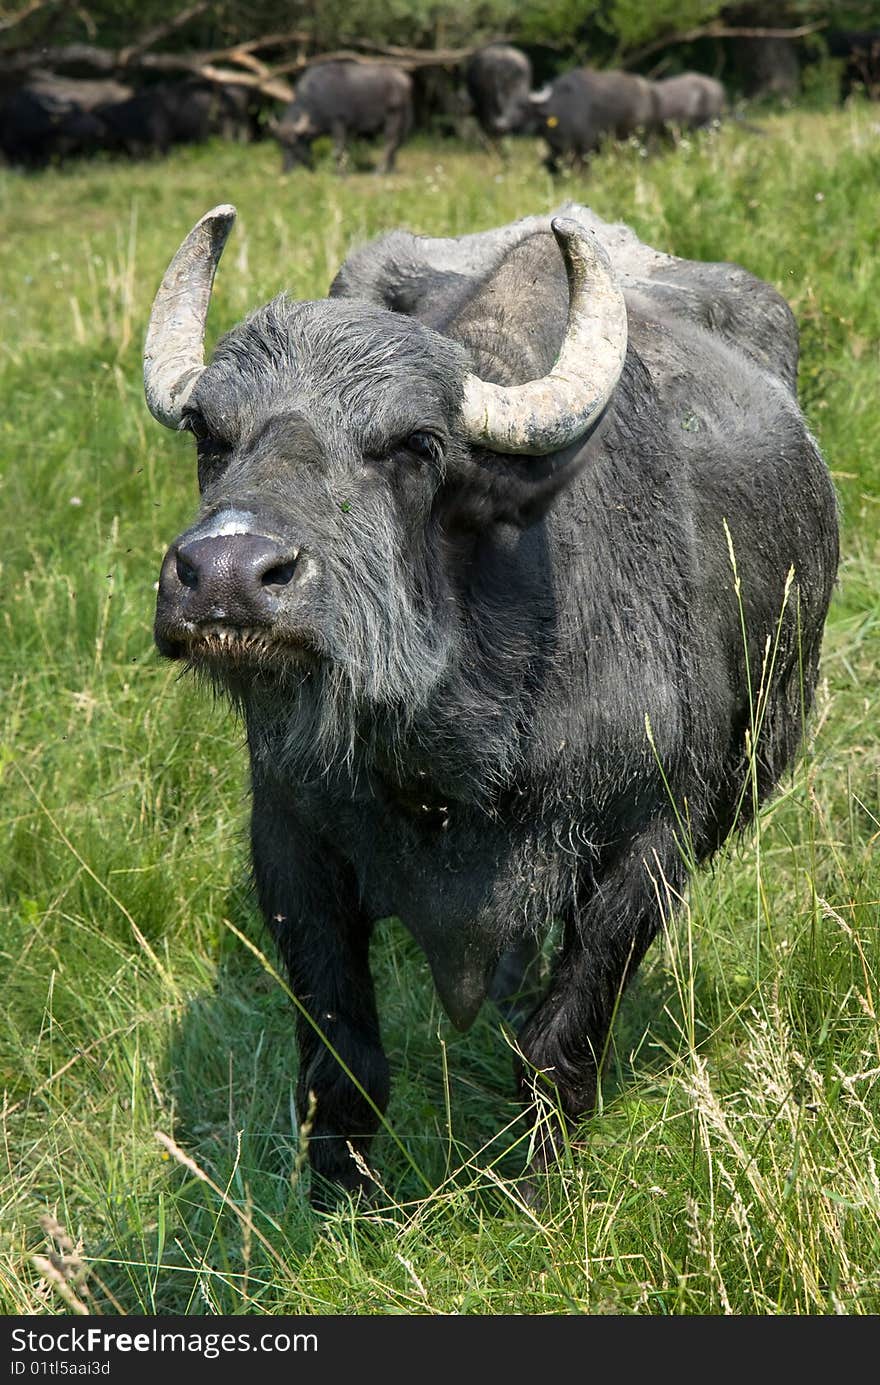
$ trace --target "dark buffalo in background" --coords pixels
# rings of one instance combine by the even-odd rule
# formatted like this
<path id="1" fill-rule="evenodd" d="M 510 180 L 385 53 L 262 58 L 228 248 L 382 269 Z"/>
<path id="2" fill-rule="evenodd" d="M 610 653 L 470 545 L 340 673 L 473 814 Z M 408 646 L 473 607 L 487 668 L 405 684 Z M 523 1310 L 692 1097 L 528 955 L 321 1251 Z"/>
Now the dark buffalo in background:
<path id="1" fill-rule="evenodd" d="M 180 144 L 201 143 L 216 134 L 229 138 L 248 138 L 251 132 L 250 98 L 240 88 L 217 85 L 197 79 L 186 79 L 181 81 L 165 82 L 144 88 L 123 101 L 101 106 L 97 112 L 104 125 L 104 148 L 136 157 L 157 153 L 164 154 L 172 147 Z"/>
<path id="2" fill-rule="evenodd" d="M 413 127 L 443 138 L 466 138 L 469 118 L 472 114 L 470 99 L 457 69 L 451 69 L 447 66 L 425 64 L 414 68 L 410 75 L 412 83 Z"/>
<path id="3" fill-rule="evenodd" d="M 300 164 L 312 167 L 312 143 L 321 136 L 332 136 L 338 168 L 344 168 L 348 140 L 353 136 L 384 135 L 384 145 L 379 171 L 389 172 L 393 169 L 397 151 L 409 132 L 412 122 L 412 82 L 408 74 L 395 67 L 377 62 L 332 61 L 311 65 L 297 82 L 293 100 L 269 130 L 282 146 L 284 172 Z"/>
<path id="4" fill-rule="evenodd" d="M 826 30 L 824 36 L 829 56 L 842 60 L 840 92 L 842 99 L 846 99 L 853 91 L 862 90 L 872 99 L 877 99 L 880 94 L 880 29 L 870 30 L 854 30 L 833 28 Z"/>
<path id="5" fill-rule="evenodd" d="M 251 766 L 253 873 L 260 905 L 286 965 L 297 1004 L 299 1115 L 311 1114 L 312 1198 L 371 1186 L 362 1166 L 390 1089 L 368 956 L 374 922 L 396 914 L 425 951 L 442 1002 L 457 1028 L 468 1028 L 486 996 L 509 996 L 553 921 L 562 927 L 549 984 L 519 1025 L 518 1083 L 533 1116 L 550 1089 L 571 1120 L 590 1112 L 619 994 L 685 891 L 690 865 L 708 859 L 792 765 L 816 685 L 820 643 L 838 560 L 836 503 L 829 474 L 797 405 L 797 326 L 779 293 L 738 266 L 676 260 L 575 205 L 486 232 L 446 241 L 395 231 L 349 255 L 323 302 L 274 299 L 223 338 L 206 368 L 202 345 L 210 286 L 235 209 L 215 208 L 187 236 L 157 292 L 145 347 L 145 396 L 156 419 L 195 436 L 202 503 L 192 525 L 171 544 L 161 569 L 155 628 L 158 649 L 227 691 L 245 717 Z M 553 1157 L 561 1134 L 546 1120 L 536 1136 L 535 1170 Z"/>
<path id="6" fill-rule="evenodd" d="M 795 99 L 801 91 L 801 66 L 799 46 L 790 39 L 766 37 L 737 37 L 731 40 L 729 48 L 735 82 L 749 98 L 787 101 Z"/>
<path id="7" fill-rule="evenodd" d="M 521 50 L 509 44 L 493 43 L 475 51 L 467 63 L 465 70 L 465 81 L 475 117 L 484 135 L 493 141 L 520 128 L 530 122 L 531 113 L 529 100 L 532 86 L 532 67 L 528 56 Z"/>
<path id="8" fill-rule="evenodd" d="M 53 161 L 105 151 L 137 157 L 165 153 L 174 145 L 204 141 L 213 135 L 241 139 L 252 138 L 257 130 L 257 117 L 254 93 L 241 87 L 192 79 L 159 83 L 137 90 L 112 80 L 85 80 L 38 73 L 9 95 L 0 108 L 0 149 L 10 163 L 39 168 Z"/>
<path id="9" fill-rule="evenodd" d="M 690 130 L 700 128 L 722 117 L 727 107 L 725 88 L 721 82 L 705 74 L 697 72 L 686 72 L 653 83 L 657 99 L 657 121 L 667 129 Z"/>
<path id="10" fill-rule="evenodd" d="M 47 73 L 37 73 L 13 91 L 0 103 L 0 149 L 8 163 L 30 167 L 43 167 L 53 160 L 91 153 L 103 146 L 105 127 L 99 111 L 106 105 L 126 101 L 132 96 L 132 88 L 112 80 L 86 80 L 62 77 Z"/>
<path id="11" fill-rule="evenodd" d="M 210 82 L 195 78 L 188 82 L 191 91 L 207 94 L 208 100 L 201 103 L 204 114 L 193 127 L 193 132 L 188 136 L 181 136 L 178 142 L 196 142 L 202 137 L 218 136 L 228 141 L 243 143 L 262 138 L 268 102 L 254 87 L 228 82 Z M 204 136 L 198 130 L 208 132 Z"/>
<path id="12" fill-rule="evenodd" d="M 648 134 L 658 127 L 658 99 L 653 83 L 640 76 L 620 71 L 603 71 L 587 68 L 579 68 L 566 72 L 554 80 L 546 90 L 532 96 L 532 110 L 535 130 L 542 135 L 548 145 L 547 168 L 556 173 L 564 160 L 578 166 L 598 149 L 605 138 L 626 139 L 635 134 Z"/>

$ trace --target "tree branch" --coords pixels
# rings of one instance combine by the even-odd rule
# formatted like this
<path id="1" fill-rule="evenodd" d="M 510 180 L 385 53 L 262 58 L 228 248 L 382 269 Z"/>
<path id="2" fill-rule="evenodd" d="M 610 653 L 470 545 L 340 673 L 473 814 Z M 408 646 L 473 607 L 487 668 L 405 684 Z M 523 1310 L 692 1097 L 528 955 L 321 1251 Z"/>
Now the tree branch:
<path id="1" fill-rule="evenodd" d="M 170 20 L 158 25 L 147 31 L 132 45 L 122 48 L 117 55 L 117 60 L 121 66 L 126 66 L 132 58 L 153 47 L 153 45 L 180 29 L 192 19 L 200 15 L 209 8 L 209 0 L 198 0 L 195 4 L 180 12 Z"/>
<path id="2" fill-rule="evenodd" d="M 284 77 L 301 73 L 306 67 L 333 61 L 392 64 L 408 71 L 427 66 L 455 66 L 470 56 L 475 48 L 424 50 L 363 42 L 349 48 L 307 56 L 302 54 L 269 65 L 254 56 L 256 52 L 275 47 L 282 49 L 306 39 L 302 31 L 267 36 L 221 49 L 189 53 L 157 53 L 149 51 L 151 45 L 207 8 L 208 0 L 202 0 L 177 16 L 174 22 L 148 32 L 135 44 L 118 51 L 81 43 L 48 48 L 0 52 L 0 73 L 23 74 L 34 68 L 89 67 L 101 74 L 115 71 L 119 76 L 130 76 L 135 70 L 202 75 L 206 80 L 254 87 L 281 100 L 291 100 L 292 92 Z"/>
<path id="3" fill-rule="evenodd" d="M 193 68 L 193 74 L 207 81 L 225 85 L 241 86 L 255 90 L 268 97 L 286 103 L 293 99 L 293 90 L 289 84 L 271 73 L 266 77 L 254 76 L 230 69 L 218 68 L 211 64 L 207 64 Z"/>
<path id="4" fill-rule="evenodd" d="M 702 38 L 757 38 L 796 39 L 806 37 L 826 27 L 828 20 L 791 28 L 747 27 L 728 26 L 717 22 L 685 31 L 675 32 L 629 52 L 619 65 L 625 69 L 667 47 L 695 41 Z"/>
<path id="5" fill-rule="evenodd" d="M 361 47 L 320 53 L 309 57 L 300 57 L 272 66 L 272 73 L 279 76 L 300 72 L 306 68 L 333 61 L 351 61 L 366 64 L 392 65 L 407 71 L 429 66 L 456 66 L 469 57 L 476 50 L 472 47 L 460 49 L 421 50 L 369 44 L 365 42 Z"/>
<path id="6" fill-rule="evenodd" d="M 14 27 L 28 18 L 34 13 L 58 3 L 60 0 L 30 0 L 22 9 L 7 18 L 0 18 L 0 31 L 5 31 Z M 67 4 L 69 0 L 63 0 L 63 3 Z"/>

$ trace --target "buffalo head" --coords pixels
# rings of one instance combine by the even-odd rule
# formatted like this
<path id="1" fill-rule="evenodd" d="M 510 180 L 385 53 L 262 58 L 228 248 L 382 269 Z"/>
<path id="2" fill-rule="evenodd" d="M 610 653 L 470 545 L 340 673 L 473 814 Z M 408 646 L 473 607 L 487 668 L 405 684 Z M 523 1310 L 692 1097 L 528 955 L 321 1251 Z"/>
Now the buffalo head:
<path id="1" fill-rule="evenodd" d="M 169 548 L 161 570 L 154 637 L 161 652 L 205 670 L 241 696 L 293 680 L 314 706 L 301 735 L 330 755 L 339 751 L 341 705 L 347 741 L 358 734 L 358 717 L 395 712 L 411 717 L 442 677 L 455 646 L 457 609 L 449 568 L 486 522 L 530 523 L 578 467 L 581 445 L 600 420 L 619 376 L 626 350 L 626 309 L 603 250 L 577 220 L 557 217 L 552 226 L 569 274 L 569 320 L 555 365 L 544 378 L 506 387 L 476 377 L 461 346 L 412 318 L 352 298 L 293 303 L 282 295 L 255 312 L 220 342 L 209 365 L 203 362 L 203 334 L 214 273 L 235 214 L 223 205 L 204 216 L 181 245 L 156 295 L 145 346 L 145 391 L 150 411 L 164 425 L 196 436 L 201 506 L 198 518 Z"/>
<path id="2" fill-rule="evenodd" d="M 282 171 L 287 173 L 299 165 L 311 169 L 314 165 L 312 143 L 321 132 L 305 109 L 299 109 L 294 103 L 285 112 L 281 119 L 272 119 L 268 126 L 269 132 L 280 144 L 283 156 Z"/>

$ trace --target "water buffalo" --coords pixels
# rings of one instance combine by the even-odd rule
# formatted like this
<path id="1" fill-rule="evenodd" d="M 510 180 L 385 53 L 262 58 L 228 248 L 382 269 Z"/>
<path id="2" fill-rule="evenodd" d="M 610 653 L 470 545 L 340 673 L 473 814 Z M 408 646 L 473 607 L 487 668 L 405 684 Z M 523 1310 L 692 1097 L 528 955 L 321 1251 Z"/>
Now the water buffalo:
<path id="1" fill-rule="evenodd" d="M 779 37 L 740 37 L 731 40 L 731 53 L 735 78 L 750 98 L 788 101 L 796 99 L 801 89 L 801 73 L 800 46 L 790 39 Z"/>
<path id="2" fill-rule="evenodd" d="M 467 139 L 468 127 L 472 125 L 472 107 L 468 93 L 456 70 L 444 66 L 423 64 L 413 70 L 411 76 L 413 87 L 413 124 L 415 128 L 444 138 Z"/>
<path id="3" fill-rule="evenodd" d="M 687 72 L 655 82 L 654 89 L 658 100 L 657 121 L 668 129 L 690 130 L 702 127 L 721 117 L 726 109 L 726 92 L 721 82 L 705 74 L 697 72 Z"/>
<path id="4" fill-rule="evenodd" d="M 195 436 L 201 501 L 195 522 L 170 545 L 161 568 L 155 623 L 156 646 L 226 692 L 244 715 L 251 763 L 253 875 L 261 908 L 287 968 L 297 1004 L 300 1113 L 314 1100 L 310 1147 L 314 1201 L 370 1185 L 363 1164 L 390 1092 L 368 955 L 374 921 L 397 914 L 424 950 L 446 1013 L 465 1030 L 487 996 L 509 993 L 552 920 L 562 927 L 550 980 L 518 1031 L 518 1084 L 525 1103 L 538 1103 L 546 1082 L 571 1121 L 590 1111 L 618 997 L 699 862 L 744 823 L 792 762 L 813 697 L 822 632 L 837 567 L 837 512 L 830 476 L 796 403 L 797 328 L 781 295 L 739 266 L 679 260 L 642 244 L 632 232 L 571 204 L 558 213 L 447 241 L 395 231 L 351 253 L 322 301 L 272 300 L 227 334 L 205 366 L 203 336 L 212 280 L 235 210 L 219 206 L 200 220 L 173 258 L 154 302 L 145 348 L 145 398 L 157 421 Z M 535 1170 L 552 1160 L 561 1132 L 548 1120 L 535 1144 Z"/>
<path id="5" fill-rule="evenodd" d="M 282 146 L 284 172 L 299 164 L 312 167 L 312 142 L 321 135 L 332 135 L 338 169 L 345 167 L 347 139 L 352 135 L 372 135 L 382 132 L 385 141 L 380 171 L 391 172 L 398 149 L 408 133 L 412 122 L 412 81 L 404 71 L 386 64 L 348 61 L 332 61 L 312 65 L 297 82 L 293 100 L 270 129 Z"/>
<path id="6" fill-rule="evenodd" d="M 104 124 L 104 147 L 109 150 L 139 157 L 157 153 L 165 154 L 175 145 L 202 142 L 215 134 L 234 135 L 239 125 L 239 89 L 233 90 L 196 79 L 156 83 L 145 87 L 125 100 L 102 105 L 95 111 Z"/>
<path id="7" fill-rule="evenodd" d="M 44 166 L 53 160 L 91 153 L 104 145 L 105 129 L 100 113 L 101 106 L 126 100 L 133 94 L 131 88 L 112 80 L 85 80 L 61 77 L 51 73 L 34 73 L 27 81 L 9 94 L 0 106 L 0 149 L 8 162 L 36 168 Z"/>
<path id="8" fill-rule="evenodd" d="M 845 100 L 855 91 L 862 90 L 870 99 L 877 99 L 880 94 L 880 29 L 858 30 L 831 28 L 824 35 L 828 53 L 831 57 L 841 60 L 840 89 L 841 99 Z"/>
<path id="9" fill-rule="evenodd" d="M 53 160 L 105 150 L 137 157 L 157 153 L 164 154 L 175 144 L 199 142 L 215 134 L 230 138 L 250 138 L 256 123 L 253 94 L 241 87 L 192 79 L 159 83 L 137 90 L 113 80 L 83 80 L 36 73 L 0 106 L 0 148 L 10 162 L 39 167 Z"/>
<path id="10" fill-rule="evenodd" d="M 532 120 L 549 147 L 546 165 L 551 172 L 558 172 L 561 160 L 569 160 L 577 167 L 608 138 L 625 139 L 637 133 L 646 134 L 658 127 L 659 103 L 654 84 L 643 77 L 620 71 L 602 71 L 586 68 L 569 70 L 553 81 L 548 88 L 531 96 Z"/>
<path id="11" fill-rule="evenodd" d="M 517 129 L 530 118 L 529 101 L 532 82 L 532 67 L 528 56 L 518 48 L 505 43 L 493 43 L 475 51 L 469 60 L 465 70 L 465 81 L 475 117 L 484 135 L 491 141 Z"/>

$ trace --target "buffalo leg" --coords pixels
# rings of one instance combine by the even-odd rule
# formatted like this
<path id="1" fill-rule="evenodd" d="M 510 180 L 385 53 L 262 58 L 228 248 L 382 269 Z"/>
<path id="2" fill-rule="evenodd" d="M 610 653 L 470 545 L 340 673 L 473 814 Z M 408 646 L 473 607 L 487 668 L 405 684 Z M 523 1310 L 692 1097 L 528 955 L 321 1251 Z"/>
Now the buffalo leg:
<path id="1" fill-rule="evenodd" d="M 520 1026 L 533 1009 L 539 994 L 538 975 L 540 968 L 541 949 L 536 937 L 531 933 L 502 954 L 496 967 L 488 992 L 489 997 L 496 1005 L 505 1021 L 512 1027 Z"/>
<path id="2" fill-rule="evenodd" d="M 338 174 L 346 175 L 348 167 L 347 132 L 344 121 L 335 121 L 332 126 L 332 135 L 334 155 Z"/>
<path id="3" fill-rule="evenodd" d="M 397 153 L 406 133 L 407 115 L 405 111 L 391 111 L 387 117 L 384 128 L 384 146 L 382 159 L 376 170 L 380 173 L 389 173 L 393 171 Z"/>
<path id="4" fill-rule="evenodd" d="M 312 1203 L 322 1208 L 332 1204 L 339 1190 L 370 1192 L 373 1187 L 352 1156 L 349 1145 L 365 1159 L 389 1096 L 389 1068 L 382 1048 L 369 960 L 370 923 L 359 908 L 355 881 L 349 867 L 313 841 L 255 794 L 252 827 L 253 871 L 260 904 L 283 959 L 298 1006 L 296 1020 L 299 1060 L 296 1105 L 301 1122 L 312 1122 L 308 1145 L 312 1178 Z"/>
<path id="5" fill-rule="evenodd" d="M 544 166 L 547 172 L 552 176 L 558 176 L 561 172 L 560 162 L 557 155 L 556 151 L 551 148 L 547 150 L 544 161 Z"/>
<path id="6" fill-rule="evenodd" d="M 541 1090 L 557 1104 L 567 1122 L 589 1114 L 595 1105 L 599 1072 L 618 1000 L 637 968 L 671 904 L 685 885 L 686 868 L 670 826 L 656 824 L 604 870 L 596 870 L 585 906 L 565 919 L 562 943 L 552 971 L 548 991 L 520 1033 L 518 1045 L 524 1061 L 517 1061 L 517 1078 L 522 1099 L 537 1112 Z M 534 1167 L 543 1168 L 559 1153 L 561 1133 L 552 1116 L 540 1123 Z"/>

